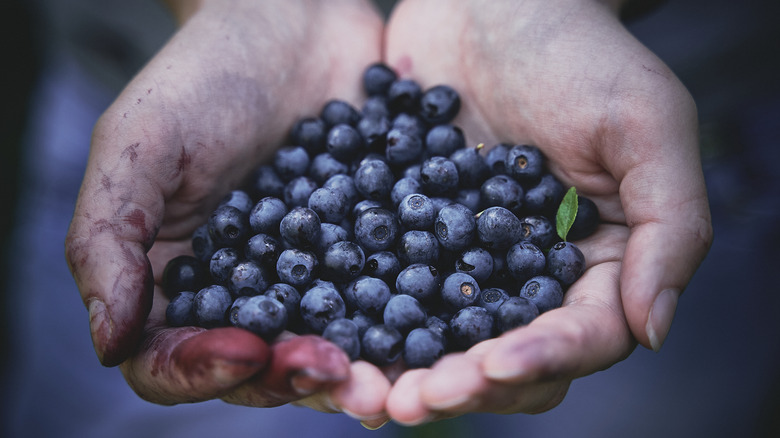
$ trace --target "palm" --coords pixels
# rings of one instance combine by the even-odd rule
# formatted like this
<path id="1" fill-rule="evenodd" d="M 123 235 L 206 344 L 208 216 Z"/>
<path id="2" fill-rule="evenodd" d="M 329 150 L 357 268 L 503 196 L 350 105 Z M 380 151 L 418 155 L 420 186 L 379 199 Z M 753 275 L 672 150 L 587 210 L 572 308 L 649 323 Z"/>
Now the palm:
<path id="1" fill-rule="evenodd" d="M 461 92 L 465 106 L 455 122 L 463 127 L 471 144 L 528 143 L 539 146 L 550 160 L 550 167 L 566 186 L 572 185 L 597 202 L 604 223 L 595 235 L 579 243 L 588 261 L 587 273 L 568 291 L 563 308 L 545 314 L 529 326 L 474 347 L 469 353 L 443 361 L 432 370 L 411 372 L 396 384 L 388 402 L 389 414 L 411 422 L 434 410 L 450 414 L 471 410 L 532 412 L 547 409 L 560 402 L 571 379 L 603 369 L 627 356 L 636 344 L 635 337 L 650 347 L 645 333 L 647 289 L 658 287 L 653 277 L 636 272 L 668 253 L 648 245 L 655 220 L 667 221 L 666 214 L 694 212 L 702 227 L 692 239 L 700 245 L 684 264 L 691 273 L 706 250 L 706 200 L 697 174 L 683 173 L 676 160 L 695 169 L 695 112 L 683 87 L 659 60 L 631 37 L 603 6 L 562 0 L 560 12 L 540 1 L 541 7 L 486 4 L 475 2 L 449 3 L 446 9 L 436 0 L 406 1 L 399 6 L 388 27 L 387 60 L 394 68 L 428 86 L 447 82 Z M 686 194 L 677 187 L 651 187 L 649 170 L 691 187 Z M 672 207 L 664 203 L 676 189 L 681 204 Z M 677 230 L 690 242 L 690 230 Z M 645 257 L 636 252 L 650 248 Z"/>

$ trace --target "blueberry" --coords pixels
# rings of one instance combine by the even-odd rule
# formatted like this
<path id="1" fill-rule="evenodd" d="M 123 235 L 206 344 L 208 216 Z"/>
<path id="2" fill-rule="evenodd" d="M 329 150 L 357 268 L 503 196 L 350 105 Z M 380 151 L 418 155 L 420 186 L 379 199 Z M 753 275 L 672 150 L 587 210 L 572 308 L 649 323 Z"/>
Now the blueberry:
<path id="1" fill-rule="evenodd" d="M 284 188 L 282 197 L 288 208 L 301 207 L 306 207 L 308 204 L 308 200 L 311 195 L 318 187 L 317 183 L 312 179 L 306 176 L 300 176 L 290 181 Z"/>
<path id="2" fill-rule="evenodd" d="M 424 327 L 430 330 L 435 334 L 441 337 L 444 340 L 446 348 L 446 341 L 449 335 L 449 325 L 444 320 L 437 316 L 429 316 L 426 320 Z"/>
<path id="3" fill-rule="evenodd" d="M 351 361 L 357 360 L 360 354 L 361 346 L 360 344 L 359 329 L 356 323 L 349 319 L 345 318 L 340 318 L 332 321 L 327 325 L 322 334 L 324 338 L 341 348 L 347 355 Z"/>
<path id="4" fill-rule="evenodd" d="M 513 146 L 505 143 L 498 143 L 488 151 L 485 157 L 485 161 L 492 172 L 493 175 L 499 175 L 506 174 L 505 161 L 508 151 Z"/>
<path id="5" fill-rule="evenodd" d="M 565 287 L 572 284 L 581 277 L 585 270 L 585 259 L 583 254 L 579 248 L 574 244 L 570 242 L 558 242 L 548 252 L 546 265 L 547 271 Z"/>
<path id="6" fill-rule="evenodd" d="M 350 318 L 356 325 L 358 329 L 358 333 L 359 339 L 362 339 L 365 333 L 369 327 L 379 324 L 374 318 L 369 316 L 363 312 L 359 310 L 355 310 L 352 314 Z"/>
<path id="7" fill-rule="evenodd" d="M 346 174 L 348 173 L 349 169 L 348 165 L 336 159 L 329 152 L 324 152 L 315 156 L 311 163 L 308 174 L 317 184 L 323 185 L 327 180 L 335 175 Z"/>
<path id="8" fill-rule="evenodd" d="M 320 334 L 325 330 L 329 323 L 337 319 L 344 318 L 346 314 L 346 309 L 345 304 L 340 294 L 334 289 L 321 286 L 317 286 L 308 290 L 302 297 L 300 305 L 301 316 L 307 328 L 315 333 Z"/>
<path id="9" fill-rule="evenodd" d="M 387 92 L 387 98 L 388 108 L 395 114 L 403 112 L 412 113 L 416 111 L 422 94 L 422 89 L 418 83 L 410 79 L 398 79 L 392 83 Z"/>
<path id="10" fill-rule="evenodd" d="M 544 166 L 543 155 L 539 149 L 530 145 L 514 145 L 507 153 L 504 162 L 506 173 L 510 175 L 521 183 L 535 183 L 540 179 L 544 171 Z"/>
<path id="11" fill-rule="evenodd" d="M 491 315 L 495 315 L 500 306 L 509 298 L 509 294 L 504 289 L 498 288 L 488 288 L 483 290 L 482 289 L 477 305 L 486 309 Z"/>
<path id="12" fill-rule="evenodd" d="M 203 224 L 194 231 L 191 243 L 194 255 L 198 260 L 204 263 L 208 263 L 216 249 L 208 230 L 208 224 Z"/>
<path id="13" fill-rule="evenodd" d="M 369 160 L 359 167 L 354 175 L 354 180 L 357 191 L 365 198 L 380 201 L 388 200 L 395 181 L 393 174 L 389 166 L 385 162 L 378 160 Z"/>
<path id="14" fill-rule="evenodd" d="M 496 328 L 499 333 L 503 333 L 512 329 L 529 324 L 534 319 L 538 316 L 539 312 L 536 306 L 529 300 L 520 296 L 514 296 L 506 299 L 497 310 L 494 315 Z"/>
<path id="15" fill-rule="evenodd" d="M 440 196 L 435 196 L 430 198 L 434 207 L 434 211 L 437 216 L 443 207 L 456 203 L 451 199 L 446 197 Z"/>
<path id="16" fill-rule="evenodd" d="M 466 350 L 476 344 L 492 337 L 494 321 L 492 315 L 484 308 L 476 306 L 469 306 L 460 310 L 454 315 L 450 321 L 450 335 L 455 347 L 462 350 Z"/>
<path id="17" fill-rule="evenodd" d="M 387 303 L 392 295 L 389 287 L 382 279 L 366 276 L 361 276 L 348 284 L 344 289 L 344 296 L 346 301 L 369 316 L 375 317 L 382 314 Z"/>
<path id="18" fill-rule="evenodd" d="M 398 217 L 400 222 L 406 229 L 415 230 L 432 230 L 436 216 L 434 209 L 433 201 L 425 195 L 417 193 L 413 193 L 406 196 L 402 199 L 398 206 Z"/>
<path id="19" fill-rule="evenodd" d="M 355 221 L 354 234 L 357 241 L 366 252 L 371 253 L 379 251 L 384 251 L 392 248 L 396 241 L 399 233 L 399 229 L 396 216 L 388 210 L 380 208 L 369 208 L 360 214 Z"/>
<path id="20" fill-rule="evenodd" d="M 247 259 L 266 269 L 275 269 L 280 254 L 283 249 L 281 242 L 277 239 L 267 234 L 260 233 L 250 237 L 244 249 L 244 254 Z"/>
<path id="21" fill-rule="evenodd" d="M 520 292 L 519 296 L 523 297 L 535 304 L 539 311 L 539 313 L 543 313 L 549 310 L 560 307 L 562 305 L 564 293 L 560 283 L 554 278 L 547 276 L 536 276 L 528 280 L 523 286 Z"/>
<path id="22" fill-rule="evenodd" d="M 308 207 L 316 213 L 322 222 L 337 224 L 343 221 L 347 216 L 350 206 L 347 197 L 342 193 L 334 189 L 326 188 L 318 188 L 310 196 L 308 202 Z"/>
<path id="23" fill-rule="evenodd" d="M 476 221 L 476 233 L 479 241 L 484 248 L 495 250 L 505 250 L 520 240 L 522 231 L 521 222 L 514 213 L 505 208 L 496 206 L 497 207 L 490 207 L 478 214 Z"/>
<path id="24" fill-rule="evenodd" d="M 454 89 L 446 85 L 437 85 L 426 90 L 421 97 L 419 113 L 422 118 L 432 125 L 448 123 L 458 114 L 461 104 L 460 97 Z"/>
<path id="25" fill-rule="evenodd" d="M 228 311 L 228 316 L 229 324 L 233 326 L 238 326 L 238 311 L 241 305 L 242 305 L 251 297 L 247 296 L 240 296 L 235 298 Z"/>
<path id="26" fill-rule="evenodd" d="M 383 63 L 379 62 L 370 65 L 364 70 L 362 78 L 363 89 L 365 90 L 366 94 L 370 96 L 386 94 L 393 82 L 397 80 L 397 75 L 390 67 Z"/>
<path id="27" fill-rule="evenodd" d="M 369 115 L 363 117 L 356 127 L 362 137 L 365 145 L 371 151 L 384 151 L 387 143 L 387 135 L 391 128 L 391 123 L 387 116 L 367 116 Z"/>
<path id="28" fill-rule="evenodd" d="M 310 163 L 310 156 L 302 146 L 286 146 L 280 148 L 275 152 L 273 162 L 274 168 L 279 176 L 282 180 L 288 182 L 295 178 L 305 175 L 307 173 Z"/>
<path id="29" fill-rule="evenodd" d="M 459 182 L 459 177 L 457 168 L 453 162 L 447 158 L 438 156 L 434 156 L 424 161 L 421 166 L 421 181 L 424 192 L 430 196 L 440 196 L 452 193 L 457 189 Z"/>
<path id="30" fill-rule="evenodd" d="M 542 250 L 547 250 L 559 239 L 554 225 L 551 220 L 544 216 L 527 216 L 521 220 L 521 228 L 522 228 L 520 240 L 525 242 L 529 242 L 535 245 Z"/>
<path id="31" fill-rule="evenodd" d="M 233 190 L 225 196 L 220 202 L 218 206 L 229 205 L 238 208 L 241 212 L 245 214 L 249 214 L 254 205 L 251 197 L 246 191 L 242 190 Z"/>
<path id="32" fill-rule="evenodd" d="M 434 234 L 428 231 L 414 230 L 410 230 L 402 235 L 397 245 L 398 258 L 402 265 L 417 264 L 432 264 L 436 263 L 439 257 L 439 244 Z"/>
<path id="33" fill-rule="evenodd" d="M 271 235 L 279 235 L 279 226 L 282 219 L 289 211 L 287 206 L 281 199 L 274 197 L 264 197 L 255 204 L 249 214 L 249 221 L 251 229 L 255 233 L 263 233 Z"/>
<path id="34" fill-rule="evenodd" d="M 441 292 L 441 297 L 446 306 L 452 310 L 457 310 L 474 305 L 478 302 L 481 291 L 479 285 L 474 278 L 467 274 L 456 272 L 446 277 L 442 285 Z"/>
<path id="35" fill-rule="evenodd" d="M 421 185 L 419 180 L 411 177 L 402 177 L 395 182 L 390 194 L 390 199 L 393 206 L 398 207 L 406 196 L 421 193 Z"/>
<path id="36" fill-rule="evenodd" d="M 216 247 L 232 247 L 241 246 L 246 238 L 250 229 L 247 214 L 243 213 L 234 206 L 224 205 L 215 209 L 209 218 L 208 225 L 209 234 Z"/>
<path id="37" fill-rule="evenodd" d="M 478 213 L 481 209 L 482 203 L 480 189 L 478 188 L 474 188 L 472 189 L 462 189 L 458 190 L 453 199 L 453 202 L 466 206 L 470 210 L 474 213 Z"/>
<path id="38" fill-rule="evenodd" d="M 426 311 L 419 301 L 410 295 L 400 294 L 391 297 L 384 308 L 383 315 L 383 320 L 384 324 L 397 329 L 401 334 L 405 334 L 417 327 L 423 327 L 427 317 Z"/>
<path id="39" fill-rule="evenodd" d="M 361 274 L 365 261 L 365 256 L 360 246 L 353 242 L 347 241 L 341 241 L 333 244 L 326 250 L 323 257 L 321 266 L 323 279 L 339 282 L 346 282 L 354 279 Z"/>
<path id="40" fill-rule="evenodd" d="M 411 264 L 403 269 L 397 276 L 395 285 L 396 289 L 399 294 L 406 294 L 416 298 L 419 301 L 425 303 L 429 302 L 437 296 L 441 287 L 441 277 L 439 272 L 433 265 L 419 264 Z"/>
<path id="41" fill-rule="evenodd" d="M 342 193 L 346 196 L 350 208 L 359 201 L 359 195 L 355 186 L 352 176 L 345 174 L 338 174 L 328 178 L 321 187 L 333 189 Z"/>
<path id="42" fill-rule="evenodd" d="M 189 291 L 181 291 L 174 296 L 166 307 L 166 320 L 169 326 L 174 327 L 194 326 L 196 323 L 195 317 L 193 312 L 195 292 Z"/>
<path id="43" fill-rule="evenodd" d="M 427 133 L 425 138 L 426 152 L 429 156 L 440 156 L 449 157 L 457 150 L 465 148 L 466 144 L 463 132 L 459 127 L 449 124 L 440 124 L 431 128 Z"/>
<path id="44" fill-rule="evenodd" d="M 244 295 L 249 296 L 260 295 L 271 283 L 272 278 L 270 273 L 254 262 L 246 260 L 239 263 L 233 268 L 231 275 L 228 279 L 227 286 L 233 298 Z"/>
<path id="45" fill-rule="evenodd" d="M 460 185 L 464 188 L 479 187 L 490 175 L 490 171 L 482 156 L 479 153 L 477 148 L 464 148 L 456 150 L 448 157 L 455 165 L 458 171 Z"/>
<path id="46" fill-rule="evenodd" d="M 178 293 L 182 291 L 197 291 L 204 287 L 208 281 L 208 273 L 205 267 L 197 258 L 187 255 L 181 255 L 170 260 L 166 265 L 163 271 L 162 278 L 162 285 L 165 293 L 170 299 Z"/>
<path id="47" fill-rule="evenodd" d="M 564 196 L 565 191 L 561 183 L 551 174 L 544 174 L 541 178 L 538 184 L 525 192 L 523 205 L 525 209 L 529 214 L 550 216 L 555 214 Z"/>
<path id="48" fill-rule="evenodd" d="M 421 167 L 421 163 L 415 163 L 408 166 L 404 169 L 402 174 L 402 178 L 410 178 L 416 180 L 418 183 L 421 182 L 421 172 L 420 174 Z"/>
<path id="49" fill-rule="evenodd" d="M 380 95 L 374 95 L 367 98 L 362 107 L 362 111 L 363 117 L 378 118 L 383 118 L 381 117 L 389 118 L 391 114 L 387 104 L 387 100 L 386 96 Z"/>
<path id="50" fill-rule="evenodd" d="M 392 129 L 401 131 L 401 132 L 418 137 L 422 140 L 427 136 L 428 127 L 422 119 L 410 113 L 402 113 L 395 116 L 392 121 Z"/>
<path id="51" fill-rule="evenodd" d="M 426 368 L 432 366 L 445 352 L 445 343 L 442 336 L 430 329 L 421 327 L 413 329 L 406 337 L 402 354 L 406 366 L 411 369 L 418 368 Z"/>
<path id="52" fill-rule="evenodd" d="M 523 200 L 524 192 L 521 185 L 513 179 L 505 175 L 496 175 L 486 180 L 480 187 L 480 198 L 483 208 L 487 208 L 497 206 L 506 208 L 516 214 L 521 213 L 521 209 L 523 205 Z"/>
<path id="53" fill-rule="evenodd" d="M 372 208 L 384 208 L 386 203 L 379 201 L 367 199 L 363 199 L 355 204 L 352 209 L 351 217 L 356 220 L 363 213 L 368 210 Z"/>
<path id="54" fill-rule="evenodd" d="M 389 251 L 380 251 L 368 256 L 365 263 L 363 273 L 369 276 L 381 279 L 386 283 L 390 284 L 395 282 L 395 280 L 401 270 L 400 262 L 395 254 Z"/>
<path id="55" fill-rule="evenodd" d="M 321 229 L 318 241 L 315 246 L 315 254 L 321 258 L 332 245 L 338 242 L 349 240 L 349 233 L 346 229 L 339 225 L 327 223 L 322 223 L 320 229 Z"/>
<path id="56" fill-rule="evenodd" d="M 422 157 L 424 149 L 423 141 L 421 137 L 413 133 L 398 128 L 394 128 L 387 132 L 386 139 L 386 143 L 385 156 L 389 164 L 396 166 L 408 165 Z"/>
<path id="57" fill-rule="evenodd" d="M 478 283 L 482 283 L 488 280 L 493 271 L 493 257 L 488 251 L 480 247 L 472 247 L 462 252 L 455 263 L 455 271 L 464 273 L 470 275 Z"/>
<path id="58" fill-rule="evenodd" d="M 269 343 L 275 338 L 286 328 L 288 319 L 287 312 L 283 304 L 273 298 L 263 295 L 258 295 L 250 298 L 238 308 L 236 320 L 236 326 L 252 332 L 256 334 Z"/>
<path id="59" fill-rule="evenodd" d="M 347 163 L 363 150 L 365 146 L 363 138 L 357 129 L 347 124 L 342 123 L 333 126 L 328 133 L 326 141 L 326 151 L 334 158 L 345 163 Z"/>
<path id="60" fill-rule="evenodd" d="M 286 214 L 280 222 L 280 235 L 284 239 L 291 245 L 298 248 L 311 248 L 315 246 L 318 241 L 321 228 L 321 222 L 317 214 L 313 210 L 306 207 L 295 207 Z"/>
<path id="61" fill-rule="evenodd" d="M 233 269 L 241 260 L 241 256 L 238 250 L 234 248 L 227 247 L 225 248 L 221 248 L 214 253 L 211 258 L 209 264 L 209 272 L 215 283 L 225 285 L 232 274 Z"/>
<path id="62" fill-rule="evenodd" d="M 466 207 L 460 204 L 452 203 L 441 208 L 438 213 L 434 225 L 435 234 L 443 248 L 453 251 L 460 251 L 465 249 L 470 246 L 476 234 L 476 222 L 472 212 Z"/>
<path id="63" fill-rule="evenodd" d="M 507 267 L 513 278 L 523 284 L 532 277 L 543 274 L 547 263 L 545 255 L 537 246 L 529 242 L 519 242 L 511 247 L 507 252 L 506 257 Z"/>
<path id="64" fill-rule="evenodd" d="M 318 260 L 314 254 L 307 251 L 296 249 L 287 249 L 282 252 L 277 263 L 277 275 L 282 282 L 298 287 L 302 287 L 312 282 L 316 275 L 319 264 Z"/>
<path id="65" fill-rule="evenodd" d="M 381 367 L 394 363 L 401 357 L 404 343 L 404 339 L 398 330 L 383 324 L 378 324 L 367 329 L 361 341 L 361 349 L 363 358 L 373 364 Z"/>
<path id="66" fill-rule="evenodd" d="M 220 327 L 228 325 L 228 311 L 233 301 L 230 293 L 226 287 L 219 285 L 212 285 L 204 288 L 197 292 L 193 300 L 193 313 L 195 317 L 196 325 L 203 328 L 211 328 Z"/>
<path id="67" fill-rule="evenodd" d="M 321 111 L 320 117 L 328 127 L 333 127 L 339 124 L 346 124 L 354 127 L 359 121 L 361 116 L 358 110 L 348 102 L 337 99 L 332 99 L 325 103 Z"/>
<path id="68" fill-rule="evenodd" d="M 260 198 L 270 196 L 281 198 L 282 197 L 285 184 L 276 172 L 272 165 L 261 165 L 254 173 L 250 182 L 251 188 L 254 198 Z"/>
<path id="69" fill-rule="evenodd" d="M 287 313 L 288 321 L 288 327 L 297 327 L 300 321 L 300 308 L 301 294 L 296 288 L 289 284 L 285 283 L 275 283 L 268 287 L 263 293 L 263 295 L 273 298 L 284 305 Z"/>
<path id="70" fill-rule="evenodd" d="M 326 138 L 328 130 L 327 126 L 323 120 L 317 117 L 307 117 L 299 120 L 293 125 L 290 134 L 290 141 L 292 145 L 301 146 L 312 156 L 324 151 Z"/>
<path id="71" fill-rule="evenodd" d="M 579 240 L 587 237 L 594 233 L 599 224 L 600 220 L 598 208 L 592 200 L 583 196 L 578 196 L 578 208 L 576 216 L 567 236 L 568 240 Z"/>

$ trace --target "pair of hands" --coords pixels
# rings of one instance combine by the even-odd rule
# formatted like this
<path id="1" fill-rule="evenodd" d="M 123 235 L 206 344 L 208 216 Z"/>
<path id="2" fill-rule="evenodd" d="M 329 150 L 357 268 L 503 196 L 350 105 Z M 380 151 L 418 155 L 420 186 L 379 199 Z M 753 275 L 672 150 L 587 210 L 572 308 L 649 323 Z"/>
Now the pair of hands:
<path id="1" fill-rule="evenodd" d="M 698 151 L 696 108 L 687 92 L 669 69 L 626 31 L 617 18 L 617 6 L 594 0 L 532 0 L 521 2 L 406 0 L 397 5 L 387 25 L 366 0 L 257 2 L 252 0 L 178 2 L 182 27 L 101 116 L 94 131 L 88 166 L 66 242 L 66 257 L 89 313 L 92 338 L 102 364 L 119 367 L 137 394 L 154 403 L 173 404 L 220 398 L 230 403 L 265 407 L 294 402 L 324 411 L 345 412 L 373 428 L 391 419 L 410 425 L 471 412 L 541 412 L 559 404 L 573 379 L 607 368 L 628 356 L 638 343 L 658 351 L 669 329 L 679 295 L 710 248 L 712 231 Z M 464 105 L 455 123 L 464 129 L 470 144 L 508 142 L 537 144 L 550 159 L 552 171 L 567 185 L 574 185 L 597 203 L 604 222 L 593 236 L 578 243 L 588 262 L 587 273 L 568 291 L 563 307 L 541 315 L 534 323 L 445 358 L 432 368 L 408 371 L 390 381 L 391 372 L 360 361 L 351 364 L 337 347 L 312 336 L 291 337 L 269 345 L 250 333 L 235 329 L 167 328 L 164 319 L 166 301 L 159 286 L 162 269 L 170 258 L 189 251 L 191 232 L 205 220 L 220 198 L 281 144 L 295 119 L 316 113 L 328 98 L 341 98 L 360 105 L 362 69 L 379 59 L 426 87 L 445 82 L 460 91 Z"/>

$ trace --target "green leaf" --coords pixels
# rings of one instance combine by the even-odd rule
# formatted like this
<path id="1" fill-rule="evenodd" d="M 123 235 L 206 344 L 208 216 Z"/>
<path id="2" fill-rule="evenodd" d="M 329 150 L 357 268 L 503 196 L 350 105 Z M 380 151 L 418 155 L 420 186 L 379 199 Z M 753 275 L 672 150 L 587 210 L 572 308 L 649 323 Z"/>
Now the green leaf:
<path id="1" fill-rule="evenodd" d="M 558 209 L 556 216 L 556 229 L 559 236 L 565 241 L 568 233 L 576 218 L 578 207 L 578 199 L 575 187 L 571 187 L 565 195 Z"/>

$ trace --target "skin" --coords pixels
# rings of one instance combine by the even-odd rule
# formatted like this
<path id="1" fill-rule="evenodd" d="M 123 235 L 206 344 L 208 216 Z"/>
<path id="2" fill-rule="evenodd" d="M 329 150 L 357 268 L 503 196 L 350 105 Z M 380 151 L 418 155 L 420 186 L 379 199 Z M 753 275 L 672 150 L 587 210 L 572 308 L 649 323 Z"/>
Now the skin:
<path id="1" fill-rule="evenodd" d="M 527 0 L 520 2 L 406 0 L 397 6 L 383 35 L 382 20 L 366 2 L 355 0 L 262 2 L 256 1 L 171 2 L 183 26 L 124 90 L 95 126 L 88 167 L 66 242 L 66 257 L 90 315 L 90 328 L 97 355 L 105 366 L 119 365 L 127 381 L 142 398 L 164 405 L 220 398 L 231 403 L 261 407 L 295 403 L 328 412 L 345 412 L 373 429 L 391 418 L 403 424 L 416 424 L 473 412 L 541 412 L 559 404 L 573 379 L 604 369 L 628 356 L 638 343 L 658 351 L 669 329 L 678 297 L 710 247 L 712 232 L 698 153 L 696 108 L 684 87 L 668 68 L 625 30 L 617 18 L 619 4 L 588 0 Z M 360 75 L 365 66 L 380 59 L 426 87 L 447 82 L 461 93 L 464 105 L 455 123 L 463 128 L 470 144 L 508 142 L 536 144 L 549 157 L 551 170 L 564 182 L 596 201 L 604 221 L 595 235 L 578 243 L 588 262 L 587 272 L 567 293 L 563 308 L 544 313 L 530 325 L 476 345 L 467 352 L 446 356 L 430 370 L 380 369 L 361 361 L 350 364 L 342 351 L 317 337 L 285 334 L 270 346 L 255 336 L 236 329 L 165 328 L 165 300 L 159 286 L 163 265 L 175 255 L 190 252 L 189 235 L 204 221 L 219 199 L 280 145 L 295 119 L 316 113 L 327 99 L 335 97 L 360 103 Z"/>
<path id="2" fill-rule="evenodd" d="M 406 0 L 397 7 L 388 25 L 385 60 L 404 76 L 416 79 L 425 88 L 444 82 L 459 90 L 465 103 L 455 123 L 464 128 L 469 144 L 506 142 L 535 144 L 544 151 L 553 174 L 597 203 L 603 222 L 594 235 L 578 243 L 588 263 L 585 275 L 568 290 L 563 307 L 543 314 L 529 325 L 477 345 L 465 353 L 447 356 L 430 369 L 407 372 L 395 383 L 386 403 L 389 415 L 402 424 L 417 424 L 471 412 L 532 413 L 548 410 L 561 402 L 572 380 L 606 368 L 630 355 L 637 343 L 658 351 L 669 329 L 678 297 L 710 248 L 712 237 L 711 221 L 698 152 L 696 108 L 688 92 L 669 69 L 626 31 L 618 18 L 619 4 L 586 0 L 532 0 L 517 2 Z"/>

